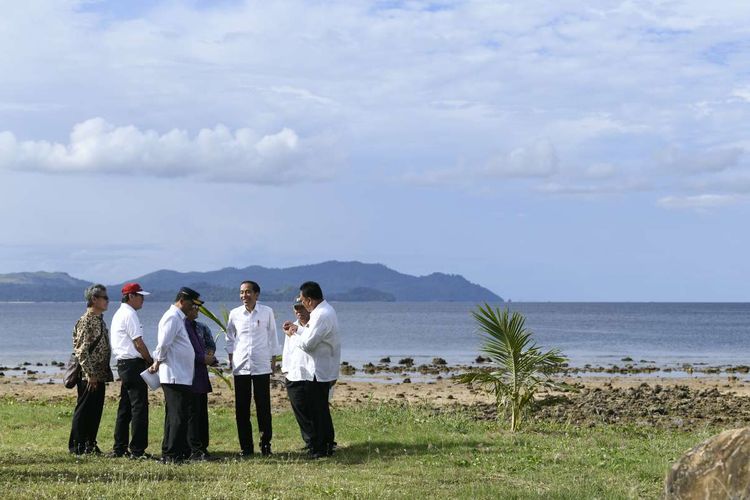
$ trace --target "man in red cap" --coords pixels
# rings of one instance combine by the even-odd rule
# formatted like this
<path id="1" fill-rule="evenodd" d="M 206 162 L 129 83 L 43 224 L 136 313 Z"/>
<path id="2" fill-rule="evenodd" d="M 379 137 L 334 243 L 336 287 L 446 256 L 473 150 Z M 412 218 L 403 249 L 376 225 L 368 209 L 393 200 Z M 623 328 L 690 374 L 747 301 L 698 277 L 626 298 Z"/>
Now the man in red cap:
<path id="1" fill-rule="evenodd" d="M 122 288 L 122 298 L 120 307 L 113 316 L 111 324 L 111 337 L 112 351 L 117 361 L 117 368 L 121 383 L 120 400 L 115 425 L 113 450 L 110 456 L 119 457 L 128 456 L 133 458 L 150 457 L 145 451 L 148 445 L 148 388 L 140 374 L 154 362 L 143 340 L 143 330 L 137 311 L 143 306 L 145 295 L 150 295 L 137 283 L 127 283 Z M 132 439 L 128 442 L 130 428 L 132 428 Z"/>

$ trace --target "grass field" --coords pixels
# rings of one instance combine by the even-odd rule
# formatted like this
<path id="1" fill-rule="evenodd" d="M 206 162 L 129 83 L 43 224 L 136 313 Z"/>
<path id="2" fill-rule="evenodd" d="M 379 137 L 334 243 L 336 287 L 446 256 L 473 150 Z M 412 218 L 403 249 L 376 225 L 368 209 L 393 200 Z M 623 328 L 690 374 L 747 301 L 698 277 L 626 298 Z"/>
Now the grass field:
<path id="1" fill-rule="evenodd" d="M 332 410 L 340 449 L 332 458 L 309 462 L 299 450 L 302 443 L 292 413 L 285 409 L 274 416 L 274 457 L 236 461 L 233 457 L 238 449 L 232 408 L 211 408 L 211 444 L 209 449 L 220 461 L 177 466 L 89 456 L 78 459 L 67 453 L 67 441 L 74 399 L 45 402 L 20 402 L 11 397 L 0 398 L 0 481 L 2 498 L 93 498 L 110 497 L 191 498 L 553 498 L 659 498 L 664 476 L 670 464 L 689 448 L 718 431 L 712 428 L 690 433 L 647 428 L 606 426 L 587 428 L 533 423 L 516 435 L 504 431 L 496 423 L 475 419 L 466 411 L 367 402 Z M 150 452 L 159 454 L 163 419 L 163 407 L 151 405 Z M 99 435 L 99 446 L 106 452 L 111 446 L 115 407 L 108 401 Z"/>

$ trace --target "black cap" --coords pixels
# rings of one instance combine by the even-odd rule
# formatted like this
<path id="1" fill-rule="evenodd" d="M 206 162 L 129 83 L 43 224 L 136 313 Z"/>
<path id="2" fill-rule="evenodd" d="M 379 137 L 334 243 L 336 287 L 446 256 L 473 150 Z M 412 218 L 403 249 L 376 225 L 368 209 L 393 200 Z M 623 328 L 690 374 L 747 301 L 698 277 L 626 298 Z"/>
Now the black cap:
<path id="1" fill-rule="evenodd" d="M 304 308 L 304 304 L 303 304 L 301 299 L 298 295 L 298 297 L 296 297 L 293 304 L 293 308 L 300 308 L 300 307 Z"/>
<path id="2" fill-rule="evenodd" d="M 194 290 L 188 287 L 182 287 L 179 291 L 180 295 L 185 297 L 190 300 L 195 304 L 201 306 L 204 302 L 199 299 L 200 294 Z"/>

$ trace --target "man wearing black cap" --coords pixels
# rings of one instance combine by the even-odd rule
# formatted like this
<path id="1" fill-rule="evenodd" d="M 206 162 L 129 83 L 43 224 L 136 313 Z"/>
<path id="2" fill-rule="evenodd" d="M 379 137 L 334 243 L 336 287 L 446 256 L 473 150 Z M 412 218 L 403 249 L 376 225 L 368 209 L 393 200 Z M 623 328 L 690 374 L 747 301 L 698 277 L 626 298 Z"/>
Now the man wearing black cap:
<path id="1" fill-rule="evenodd" d="M 112 318 L 111 327 L 111 338 L 112 352 L 117 361 L 117 369 L 121 384 L 120 398 L 115 425 L 113 450 L 110 456 L 117 457 L 128 456 L 135 458 L 146 456 L 145 450 L 148 445 L 148 387 L 139 374 L 154 362 L 143 340 L 143 329 L 137 313 L 143 305 L 145 297 L 149 292 L 144 291 L 138 283 L 128 283 L 122 287 L 121 305 Z M 132 424 L 132 439 L 128 445 L 129 428 Z"/>
<path id="2" fill-rule="evenodd" d="M 179 462 L 190 453 L 187 443 L 188 418 L 191 395 L 190 388 L 193 381 L 195 353 L 185 326 L 186 315 L 194 305 L 203 305 L 199 293 L 184 286 L 178 293 L 173 304 L 163 315 L 158 326 L 158 342 L 153 354 L 154 362 L 148 371 L 152 373 L 158 372 L 165 399 L 166 411 L 164 434 L 162 445 L 162 462 L 167 463 Z"/>

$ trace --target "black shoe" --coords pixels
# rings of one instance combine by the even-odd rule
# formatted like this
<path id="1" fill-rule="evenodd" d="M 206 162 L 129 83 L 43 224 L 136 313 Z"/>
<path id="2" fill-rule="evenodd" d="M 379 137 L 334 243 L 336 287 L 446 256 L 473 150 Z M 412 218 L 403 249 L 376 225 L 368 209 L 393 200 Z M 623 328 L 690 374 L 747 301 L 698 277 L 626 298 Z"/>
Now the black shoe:
<path id="1" fill-rule="evenodd" d="M 113 449 L 113 451 L 106 454 L 107 459 L 108 458 L 130 458 L 131 456 L 130 452 L 126 451 L 114 451 Z"/>
<path id="2" fill-rule="evenodd" d="M 250 458 L 252 458 L 254 454 L 254 450 L 250 449 L 251 450 L 244 450 L 239 453 L 238 456 L 243 459 Z"/>
<path id="3" fill-rule="evenodd" d="M 102 455 L 102 452 L 96 444 L 92 444 L 94 445 L 87 446 L 84 452 L 85 454 L 98 455 Z"/>
<path id="4" fill-rule="evenodd" d="M 156 457 L 148 453 L 144 452 L 143 452 L 139 454 L 129 453 L 129 458 L 133 460 L 156 460 Z"/>
<path id="5" fill-rule="evenodd" d="M 272 455 L 270 442 L 269 444 L 262 445 L 261 448 L 261 455 L 265 457 L 271 456 Z"/>
<path id="6" fill-rule="evenodd" d="M 183 463 L 183 462 L 182 458 L 174 457 L 162 457 L 160 461 L 160 463 L 167 465 L 179 465 Z"/>
<path id="7" fill-rule="evenodd" d="M 190 455 L 187 460 L 191 462 L 202 462 L 209 461 L 209 459 L 204 453 L 200 452 L 197 452 Z"/>

